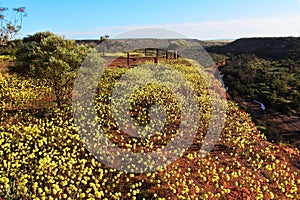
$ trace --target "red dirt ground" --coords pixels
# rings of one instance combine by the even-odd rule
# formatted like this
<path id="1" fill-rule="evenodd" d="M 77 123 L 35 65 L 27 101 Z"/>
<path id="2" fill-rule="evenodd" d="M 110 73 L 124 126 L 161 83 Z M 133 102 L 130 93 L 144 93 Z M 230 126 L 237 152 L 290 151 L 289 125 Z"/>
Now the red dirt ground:
<path id="1" fill-rule="evenodd" d="M 127 63 L 127 58 L 125 57 L 116 57 L 108 56 L 104 56 L 102 57 L 106 60 L 110 67 L 123 66 L 128 66 Z M 157 57 L 130 57 L 129 62 L 129 66 L 136 65 L 143 63 L 150 62 L 154 63 L 156 58 Z M 163 60 L 167 60 L 164 58 L 159 57 L 158 59 L 158 63 L 159 62 Z"/>

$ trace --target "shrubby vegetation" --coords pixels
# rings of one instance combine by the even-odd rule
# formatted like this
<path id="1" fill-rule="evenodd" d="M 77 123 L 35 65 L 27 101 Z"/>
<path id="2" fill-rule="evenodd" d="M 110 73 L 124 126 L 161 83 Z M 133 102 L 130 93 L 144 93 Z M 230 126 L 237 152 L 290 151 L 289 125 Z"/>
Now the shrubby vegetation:
<path id="1" fill-rule="evenodd" d="M 16 53 L 17 49 L 18 46 L 22 44 L 22 40 L 18 39 L 18 40 L 9 41 L 5 44 L 7 45 L 0 45 L 0 52 L 1 56 L 6 56 L 8 57 L 15 58 Z M 12 60 L 8 60 L 11 61 L 15 59 L 10 59 Z"/>
<path id="2" fill-rule="evenodd" d="M 223 54 L 214 53 L 210 52 L 209 54 L 214 62 L 217 64 L 217 63 L 226 61 L 228 58 L 229 57 Z"/>
<path id="3" fill-rule="evenodd" d="M 264 103 L 268 107 L 286 114 L 300 114 L 300 79 L 299 81 L 300 66 L 296 61 L 290 60 L 286 60 L 270 61 L 259 58 L 254 55 L 243 54 L 241 55 L 231 57 L 228 63 L 225 67 L 221 67 L 220 70 L 224 75 L 224 81 L 230 87 L 229 93 L 233 95 L 233 97 L 238 95 L 244 99 L 250 98 L 251 99 L 256 99 Z"/>
<path id="4" fill-rule="evenodd" d="M 83 60 L 91 50 L 87 45 L 81 45 L 77 46 L 74 41 L 65 39 L 49 32 L 44 32 L 38 33 L 23 39 L 23 44 L 19 46 L 16 53 L 16 58 L 19 64 L 15 67 L 15 71 L 22 75 L 26 75 L 29 77 L 35 77 L 44 80 L 53 90 L 56 97 L 57 107 L 60 108 L 73 83 L 77 70 L 80 66 Z"/>

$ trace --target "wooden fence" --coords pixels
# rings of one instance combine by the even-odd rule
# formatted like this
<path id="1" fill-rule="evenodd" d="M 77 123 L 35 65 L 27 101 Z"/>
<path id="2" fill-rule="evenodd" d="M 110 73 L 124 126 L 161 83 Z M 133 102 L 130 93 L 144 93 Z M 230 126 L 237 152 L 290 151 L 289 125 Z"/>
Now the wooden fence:
<path id="1" fill-rule="evenodd" d="M 145 48 L 147 49 L 138 50 L 134 52 L 130 53 L 131 52 L 127 52 L 126 57 L 107 56 L 103 56 L 103 58 L 107 60 L 111 67 L 116 66 L 128 66 L 135 65 L 143 63 L 148 62 L 158 63 L 161 60 L 171 60 L 178 59 L 179 55 L 178 56 L 177 50 L 166 50 L 151 48 Z"/>

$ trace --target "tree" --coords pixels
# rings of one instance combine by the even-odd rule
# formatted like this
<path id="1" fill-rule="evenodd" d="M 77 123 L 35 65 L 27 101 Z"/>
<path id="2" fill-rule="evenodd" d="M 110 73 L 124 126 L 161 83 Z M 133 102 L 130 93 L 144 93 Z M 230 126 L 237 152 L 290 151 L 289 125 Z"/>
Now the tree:
<path id="1" fill-rule="evenodd" d="M 101 47 L 97 49 L 100 51 L 101 51 L 103 56 L 104 56 L 106 50 L 107 52 L 108 49 L 107 44 L 106 42 L 104 46 L 103 44 L 98 47 Z M 106 41 L 110 38 L 110 36 L 106 34 L 106 35 L 100 37 L 100 43 L 104 43 Z"/>
<path id="2" fill-rule="evenodd" d="M 52 88 L 56 97 L 57 108 L 61 108 L 63 99 L 65 99 L 66 95 L 73 83 L 77 71 L 87 54 L 91 52 L 91 48 L 85 45 L 76 46 L 75 41 L 69 40 L 65 40 L 64 38 L 49 32 L 41 32 L 43 33 L 38 33 L 23 39 L 24 43 L 18 48 L 16 55 L 17 61 L 19 62 L 18 67 L 20 72 L 45 80 Z"/>
<path id="3" fill-rule="evenodd" d="M 106 35 L 100 37 L 100 43 L 110 38 L 110 36 L 106 34 Z"/>
<path id="4" fill-rule="evenodd" d="M 10 40 L 14 38 L 21 29 L 22 27 L 23 18 L 27 16 L 26 12 L 25 11 L 25 7 L 12 8 L 11 12 L 7 7 L 0 7 L 0 45 L 4 45 Z"/>

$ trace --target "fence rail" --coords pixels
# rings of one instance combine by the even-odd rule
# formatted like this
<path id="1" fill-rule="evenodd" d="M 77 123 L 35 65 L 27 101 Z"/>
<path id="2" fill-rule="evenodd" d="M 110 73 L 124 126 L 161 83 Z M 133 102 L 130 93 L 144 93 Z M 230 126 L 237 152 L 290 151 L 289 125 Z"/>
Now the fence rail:
<path id="1" fill-rule="evenodd" d="M 112 67 L 115 66 L 128 66 L 135 65 L 143 63 L 148 62 L 158 63 L 161 60 L 171 60 L 178 59 L 179 56 L 176 50 L 166 50 L 151 48 L 145 48 L 147 49 L 138 50 L 135 52 L 128 52 L 126 53 L 126 57 L 122 56 L 118 57 L 119 56 L 101 56 L 110 64 L 108 65 Z"/>

